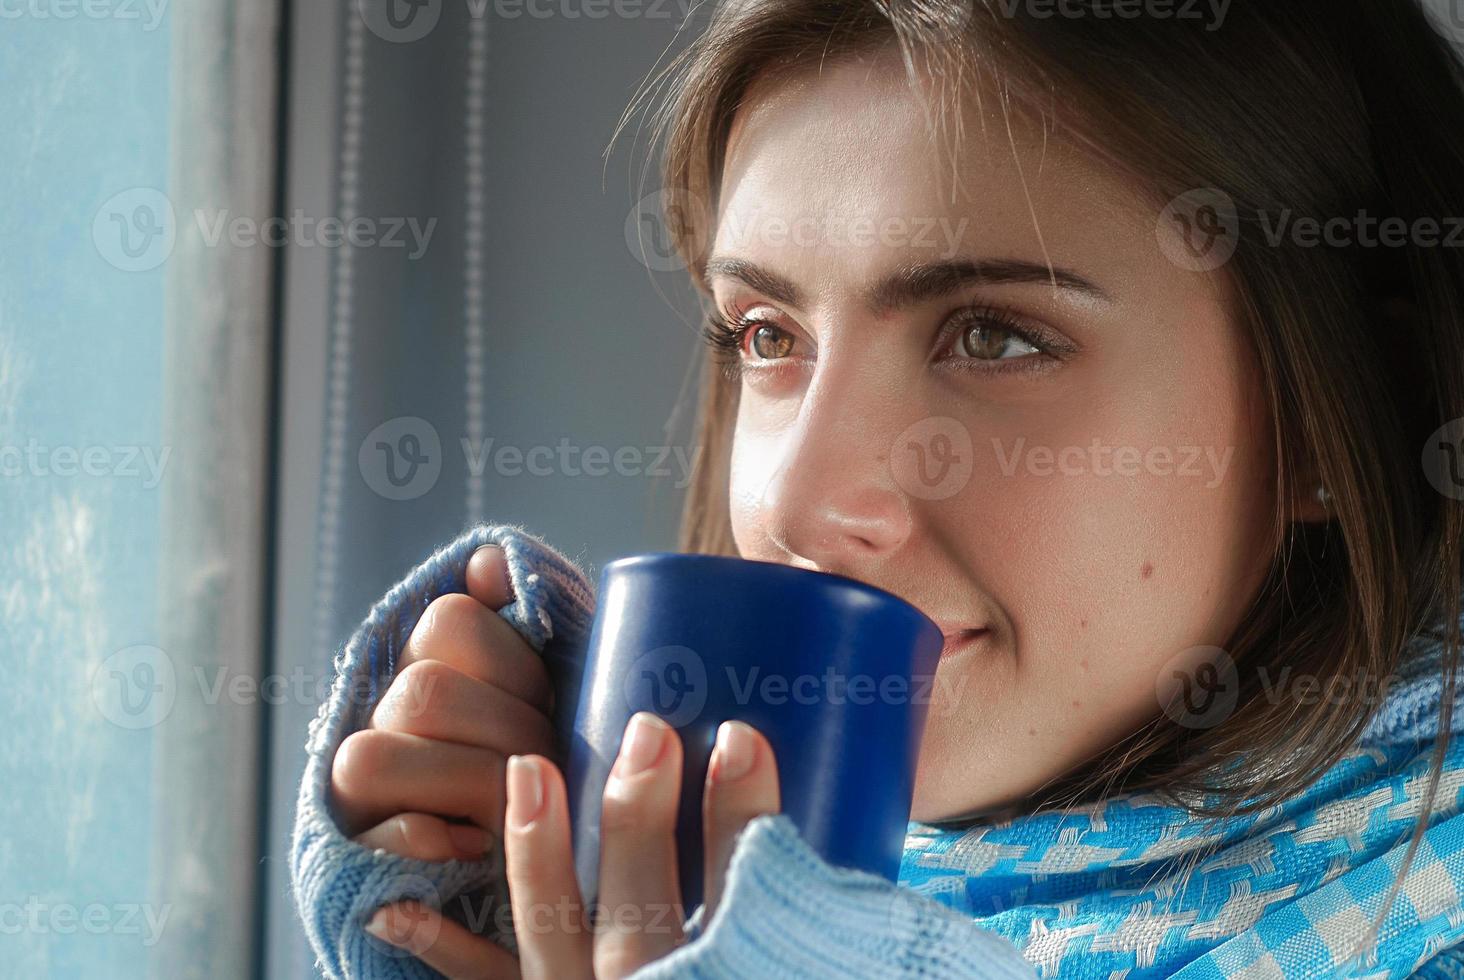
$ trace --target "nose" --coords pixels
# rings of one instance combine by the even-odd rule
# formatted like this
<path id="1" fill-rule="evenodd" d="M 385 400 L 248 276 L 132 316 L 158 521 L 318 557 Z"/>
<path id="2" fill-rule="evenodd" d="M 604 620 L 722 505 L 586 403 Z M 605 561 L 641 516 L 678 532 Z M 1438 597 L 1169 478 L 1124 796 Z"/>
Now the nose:
<path id="1" fill-rule="evenodd" d="M 861 578 L 860 569 L 899 551 L 911 536 L 913 518 L 909 500 L 899 489 L 889 463 L 892 433 L 886 432 L 896 413 L 893 405 L 856 406 L 849 400 L 809 395 L 795 424 L 786 434 L 780 464 L 768 482 L 760 502 L 765 530 L 772 542 L 800 563 Z"/>

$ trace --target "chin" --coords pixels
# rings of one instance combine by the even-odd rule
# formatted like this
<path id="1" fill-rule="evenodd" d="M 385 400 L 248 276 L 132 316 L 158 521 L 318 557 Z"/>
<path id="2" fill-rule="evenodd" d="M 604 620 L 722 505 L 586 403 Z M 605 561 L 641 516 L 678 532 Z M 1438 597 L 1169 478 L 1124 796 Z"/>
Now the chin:
<path id="1" fill-rule="evenodd" d="M 922 822 L 937 822 L 943 818 L 938 815 L 938 811 L 933 811 L 922 805 L 922 803 L 918 798 L 912 805 L 910 816 L 911 820 Z"/>
<path id="2" fill-rule="evenodd" d="M 971 760 L 964 756 L 954 764 L 944 765 L 933 756 L 928 743 L 923 749 L 916 775 L 911 808 L 910 819 L 921 822 L 932 823 L 1006 815 L 1022 798 L 1022 787 L 1016 785 L 996 786 L 997 793 L 990 792 L 998 777 L 973 773 Z M 989 790 L 983 794 L 978 786 Z M 974 778 L 976 785 L 969 785 Z"/>
<path id="3" fill-rule="evenodd" d="M 928 765 L 923 757 L 917 770 L 911 808 L 910 819 L 922 822 L 936 822 L 953 817 L 972 807 L 969 803 L 962 805 L 960 801 L 951 798 L 951 781 L 948 774 L 940 771 L 934 766 Z"/>

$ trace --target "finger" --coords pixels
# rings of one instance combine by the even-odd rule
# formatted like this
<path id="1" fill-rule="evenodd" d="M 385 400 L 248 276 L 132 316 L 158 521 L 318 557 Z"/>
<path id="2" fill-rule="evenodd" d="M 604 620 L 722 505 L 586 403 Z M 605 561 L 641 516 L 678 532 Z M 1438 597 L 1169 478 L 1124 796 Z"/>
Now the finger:
<path id="1" fill-rule="evenodd" d="M 490 610 L 497 610 L 511 603 L 514 599 L 505 553 L 498 545 L 486 545 L 477 549 L 470 558 L 466 570 L 467 593 Z"/>
<path id="2" fill-rule="evenodd" d="M 370 729 L 354 732 L 342 742 L 332 766 L 331 800 L 338 822 L 349 837 L 398 813 L 421 812 L 465 818 L 489 832 L 501 833 L 504 808 L 504 757 L 492 750 L 442 742 L 390 731 Z"/>
<path id="3" fill-rule="evenodd" d="M 508 808 L 504 839 L 508 883 L 521 968 L 526 979 L 592 977 L 592 938 L 573 867 L 566 787 L 557 768 L 543 756 L 512 756 L 508 766 Z"/>
<path id="4" fill-rule="evenodd" d="M 749 821 L 762 814 L 779 812 L 781 805 L 777 770 L 773 750 L 763 735 L 741 721 L 725 721 L 719 728 L 709 767 L 703 799 L 704 856 L 704 905 L 703 922 L 709 922 L 724 887 L 727 866 L 735 846 L 736 837 Z"/>
<path id="5" fill-rule="evenodd" d="M 424 659 L 442 661 L 470 676 L 494 685 L 547 712 L 551 706 L 549 677 L 543 661 L 505 619 L 467 594 L 451 593 L 437 598 L 427 607 L 409 637 L 402 654 L 402 667 Z"/>
<path id="6" fill-rule="evenodd" d="M 484 830 L 476 825 L 450 822 L 436 815 L 424 813 L 401 813 L 357 835 L 354 839 L 363 846 L 380 849 L 409 858 L 441 863 L 453 859 L 468 861 L 481 860 L 489 850 L 490 838 Z"/>
<path id="7" fill-rule="evenodd" d="M 534 752 L 553 756 L 558 749 L 552 723 L 542 711 L 498 687 L 469 676 L 439 660 L 423 660 L 407 665 L 393 680 L 373 712 L 368 726 L 439 740 L 494 749 L 504 756 Z"/>
<path id="8" fill-rule="evenodd" d="M 649 712 L 639 712 L 631 719 L 605 789 L 602 807 L 599 894 L 604 920 L 596 924 L 595 963 L 597 976 L 621 977 L 670 952 L 682 941 L 682 913 L 675 838 L 683 755 L 680 739 L 667 723 Z"/>
<path id="9" fill-rule="evenodd" d="M 364 926 L 368 933 L 398 948 L 410 952 L 423 962 L 453 980 L 495 980 L 520 977 L 519 963 L 512 955 L 487 938 L 478 935 L 427 906 L 415 901 L 404 901 L 380 908 Z"/>

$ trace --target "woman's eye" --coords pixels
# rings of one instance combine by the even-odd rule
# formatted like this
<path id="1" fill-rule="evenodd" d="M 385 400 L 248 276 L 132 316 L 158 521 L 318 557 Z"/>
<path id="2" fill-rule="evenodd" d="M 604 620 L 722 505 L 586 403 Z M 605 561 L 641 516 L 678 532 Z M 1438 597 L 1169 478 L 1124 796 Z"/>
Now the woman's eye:
<path id="1" fill-rule="evenodd" d="M 964 327 L 957 336 L 953 349 L 958 356 L 974 360 L 1002 360 L 1042 352 L 1014 330 L 994 323 L 978 322 Z M 1016 348 L 1014 353 L 1003 354 L 1004 350 L 1011 351 L 1014 344 Z"/>
<path id="2" fill-rule="evenodd" d="M 793 335 L 771 324 L 763 324 L 753 328 L 750 344 L 751 351 L 760 359 L 769 360 L 785 358 L 791 354 L 794 343 Z"/>

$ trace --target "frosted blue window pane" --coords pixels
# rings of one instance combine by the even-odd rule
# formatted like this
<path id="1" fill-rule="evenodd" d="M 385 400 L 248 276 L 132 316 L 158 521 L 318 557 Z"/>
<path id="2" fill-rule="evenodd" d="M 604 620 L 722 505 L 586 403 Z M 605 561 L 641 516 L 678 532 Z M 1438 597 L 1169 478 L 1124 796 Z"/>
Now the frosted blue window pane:
<path id="1" fill-rule="evenodd" d="M 115 16 L 86 16 L 83 4 L 12 4 L 0 25 L 0 91 L 6 95 L 0 127 L 0 461 L 0 658 L 9 681 L 0 687 L 0 714 L 7 730 L 0 751 L 0 976 L 144 976 L 150 948 L 172 911 L 150 893 L 153 730 L 114 716 L 117 701 L 93 691 L 93 684 L 137 683 L 139 674 L 110 675 L 104 663 L 117 652 L 154 642 L 157 632 L 159 467 L 167 464 L 161 440 L 164 271 L 127 272 L 108 262 L 93 235 L 94 220 L 109 198 L 135 187 L 167 190 L 170 39 L 166 17 L 155 23 L 146 3 L 90 5 Z"/>

